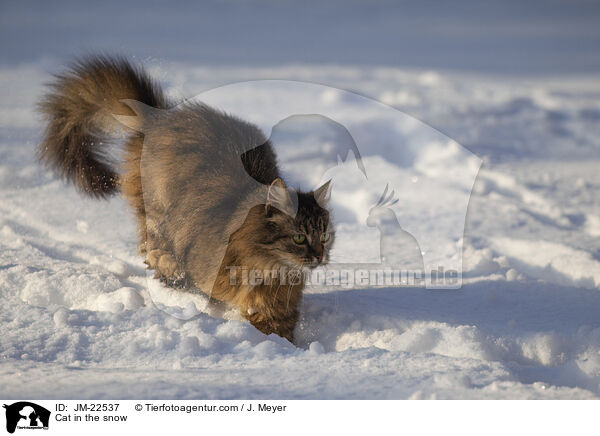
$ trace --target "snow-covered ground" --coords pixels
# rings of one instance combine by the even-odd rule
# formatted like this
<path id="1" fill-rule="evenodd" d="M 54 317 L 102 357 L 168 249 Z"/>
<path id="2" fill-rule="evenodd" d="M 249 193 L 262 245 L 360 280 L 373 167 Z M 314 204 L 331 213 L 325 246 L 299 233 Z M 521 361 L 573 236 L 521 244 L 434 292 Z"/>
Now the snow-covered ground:
<path id="1" fill-rule="evenodd" d="M 118 197 L 105 202 L 86 199 L 36 164 L 35 149 L 43 126 L 33 107 L 56 64 L 44 61 L 0 68 L 0 391 L 5 398 L 512 398 L 597 398 L 600 394 L 600 90 L 600 81 L 590 76 L 525 79 L 376 67 L 297 66 L 262 68 L 215 67 L 147 61 L 149 69 L 166 84 L 171 95 L 190 97 L 223 84 L 252 79 L 295 79 L 347 89 L 391 105 L 449 136 L 483 160 L 469 203 L 464 235 L 462 288 L 458 290 L 427 290 L 416 288 L 329 288 L 314 286 L 307 290 L 298 331 L 298 348 L 274 335 L 267 337 L 226 309 L 207 308 L 205 297 L 167 289 L 148 277 L 137 249 L 135 222 L 125 202 Z M 292 182 L 311 188 L 322 175 L 314 145 L 332 142 L 332 132 L 317 120 L 294 125 L 293 120 L 273 134 L 284 172 Z M 407 143 L 416 144 L 407 160 L 399 146 L 361 149 L 371 179 L 391 182 L 428 176 L 428 169 L 452 165 L 452 155 L 432 153 L 426 138 L 406 134 Z M 346 244 L 337 251 L 363 250 L 368 240 L 357 225 L 362 217 L 349 206 L 377 201 L 380 186 L 356 187 L 337 182 L 338 220 Z M 403 215 L 403 225 L 430 228 L 429 237 L 442 246 L 452 240 L 451 228 L 442 216 L 424 213 Z M 387 132 L 375 113 L 361 113 L 364 131 L 385 142 Z M 442 193 L 433 188 L 419 206 L 433 202 L 436 196 L 464 198 L 464 187 L 449 184 Z M 344 108 L 345 102 L 323 95 L 328 103 Z M 289 97 L 300 100 L 307 97 L 299 93 Z"/>

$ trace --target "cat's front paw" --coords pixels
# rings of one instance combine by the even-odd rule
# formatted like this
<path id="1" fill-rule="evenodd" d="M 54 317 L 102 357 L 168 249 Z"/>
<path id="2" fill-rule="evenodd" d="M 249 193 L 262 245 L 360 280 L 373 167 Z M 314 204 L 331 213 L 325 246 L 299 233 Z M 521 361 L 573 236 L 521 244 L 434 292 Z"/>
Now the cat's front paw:
<path id="1" fill-rule="evenodd" d="M 163 250 L 156 249 L 149 252 L 145 262 L 148 266 L 149 269 L 154 269 L 155 273 L 154 278 L 158 279 L 166 285 L 170 287 L 183 288 L 188 286 L 187 276 L 184 271 L 180 270 L 176 260 L 173 255 Z"/>
<path id="2" fill-rule="evenodd" d="M 273 319 L 267 318 L 260 314 L 249 310 L 245 316 L 255 328 L 267 335 L 274 333 L 288 340 L 293 344 L 294 342 L 294 331 L 298 317 L 294 316 L 283 319 Z"/>
<path id="3" fill-rule="evenodd" d="M 177 272 L 170 277 L 162 276 L 162 274 L 159 278 L 162 283 L 169 287 L 174 288 L 187 288 L 190 286 L 187 275 L 183 272 Z"/>

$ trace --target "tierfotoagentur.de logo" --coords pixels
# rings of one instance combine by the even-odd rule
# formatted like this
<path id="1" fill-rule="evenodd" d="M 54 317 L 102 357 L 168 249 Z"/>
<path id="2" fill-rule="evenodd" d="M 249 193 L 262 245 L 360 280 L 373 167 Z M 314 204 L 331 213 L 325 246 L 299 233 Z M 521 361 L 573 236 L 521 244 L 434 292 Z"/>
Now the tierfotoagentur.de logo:
<path id="1" fill-rule="evenodd" d="M 49 428 L 49 421 L 51 412 L 45 408 L 37 404 L 30 402 L 22 401 L 8 405 L 4 404 L 6 419 L 6 429 L 10 434 L 14 433 L 16 429 L 43 429 L 45 430 Z"/>
<path id="2" fill-rule="evenodd" d="M 474 182 L 482 160 L 447 136 L 409 115 L 382 103 L 348 91 L 314 83 L 280 80 L 259 80 L 234 83 L 209 90 L 168 109 L 152 107 L 139 101 L 120 100 L 134 115 L 111 114 L 119 123 L 140 135 L 139 182 L 144 200 L 139 202 L 143 217 L 142 232 L 146 239 L 148 278 L 160 278 L 162 283 L 148 279 L 147 288 L 152 297 L 161 294 L 162 285 L 199 289 L 213 298 L 222 300 L 219 289 L 250 289 L 252 294 L 261 289 L 277 289 L 273 293 L 285 300 L 295 287 L 342 289 L 354 287 L 416 287 L 430 289 L 459 289 L 462 284 L 462 253 L 466 213 Z M 246 192 L 243 208 L 232 200 L 224 201 L 206 197 L 196 209 L 210 203 L 206 220 L 212 224 L 230 216 L 230 223 L 204 233 L 192 231 L 199 247 L 212 247 L 191 255 L 191 251 L 171 249 L 164 236 L 181 229 L 179 223 L 169 232 L 164 227 L 182 221 L 175 217 L 164 218 L 163 205 L 173 201 L 165 196 L 163 203 L 154 200 L 157 183 L 156 163 L 162 160 L 164 136 L 156 126 L 169 126 L 176 120 L 184 131 L 194 128 L 195 110 L 224 122 L 225 114 L 232 113 L 256 126 L 243 138 L 230 139 L 236 144 L 235 156 L 226 161 L 219 150 L 210 150 L 208 166 L 224 178 L 223 184 L 235 187 L 236 192 Z M 307 143 L 305 147 L 314 147 L 314 165 L 305 184 L 313 187 L 316 204 L 332 213 L 328 217 L 304 223 L 294 240 L 295 247 L 279 247 L 278 251 L 288 255 L 275 265 L 258 262 L 255 258 L 239 259 L 241 234 L 251 234 L 252 220 L 262 206 L 268 214 L 271 206 L 279 212 L 278 219 L 301 222 L 306 210 L 306 195 L 287 186 L 277 178 L 273 183 L 259 171 L 253 157 L 268 150 L 269 144 L 298 140 L 308 128 L 303 126 L 326 125 L 333 138 L 325 143 Z M 397 170 L 389 177 L 377 155 L 386 156 L 413 170 Z M 180 190 L 195 183 L 196 179 L 183 171 L 184 164 L 177 173 L 175 186 Z M 188 320 L 193 315 L 167 309 L 174 316 Z M 189 210 L 197 199 L 193 197 L 180 202 Z M 440 224 L 433 230 L 423 216 L 431 217 Z M 376 126 L 360 114 L 375 114 Z M 441 243 L 439 233 L 442 223 L 446 235 Z M 296 257 L 302 257 L 303 267 L 298 267 Z M 191 262 L 203 268 L 183 267 Z M 247 311 L 251 317 L 255 309 L 251 304 Z M 245 123 L 239 129 L 250 129 Z M 217 183 L 212 178 L 205 183 Z"/>

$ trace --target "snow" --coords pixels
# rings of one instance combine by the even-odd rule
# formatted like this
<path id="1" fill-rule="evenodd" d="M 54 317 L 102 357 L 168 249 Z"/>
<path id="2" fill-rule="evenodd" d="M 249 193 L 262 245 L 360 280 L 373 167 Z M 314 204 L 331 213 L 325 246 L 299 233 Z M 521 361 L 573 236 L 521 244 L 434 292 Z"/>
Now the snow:
<path id="1" fill-rule="evenodd" d="M 149 63 L 150 70 L 165 81 L 171 95 L 189 97 L 237 80 L 276 78 L 320 83 L 350 90 L 391 105 L 418 121 L 403 123 L 404 146 L 390 145 L 398 131 L 388 128 L 375 111 L 359 113 L 363 136 L 375 138 L 379 145 L 361 147 L 369 179 L 362 178 L 352 158 L 332 170 L 316 153 L 321 148 L 335 156 L 338 133 L 320 119 L 290 119 L 272 132 L 284 171 L 294 186 L 313 187 L 330 175 L 334 178 L 333 200 L 339 236 L 338 260 L 371 261 L 377 257 L 378 230 L 361 225 L 389 181 L 399 197 L 411 203 L 410 211 L 395 205 L 398 216 L 417 238 L 429 241 L 437 260 L 458 262 L 462 245 L 462 286 L 459 290 L 414 288 L 313 286 L 306 290 L 296 347 L 278 336 L 264 336 L 229 308 L 211 305 L 205 295 L 168 289 L 148 275 L 137 250 L 136 226 L 131 211 L 120 197 L 104 202 L 85 198 L 36 164 L 35 151 L 42 125 L 33 108 L 50 71 L 48 60 L 0 67 L 0 388 L 5 398 L 197 398 L 220 399 L 243 398 L 540 398 L 598 398 L 600 394 L 600 218 L 599 80 L 591 76 L 546 78 L 537 80 L 386 67 L 291 66 L 273 67 L 207 67 L 191 62 L 170 64 Z M 451 204 L 468 199 L 464 238 L 455 239 L 460 217 L 434 203 L 437 196 Z M 354 104 L 336 90 L 321 93 L 321 103 L 342 113 Z M 432 183 L 463 167 L 478 174 L 470 197 L 470 178 L 457 177 L 452 184 Z M 308 99 L 301 89 L 287 88 L 285 97 L 301 103 Z M 405 187 L 421 185 L 419 196 Z"/>

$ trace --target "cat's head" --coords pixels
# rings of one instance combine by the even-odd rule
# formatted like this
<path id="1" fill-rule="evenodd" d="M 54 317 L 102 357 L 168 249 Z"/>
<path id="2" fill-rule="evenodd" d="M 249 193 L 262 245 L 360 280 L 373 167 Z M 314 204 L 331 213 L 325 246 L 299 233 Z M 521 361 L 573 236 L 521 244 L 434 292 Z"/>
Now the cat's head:
<path id="1" fill-rule="evenodd" d="M 275 256 L 285 263 L 312 268 L 325 264 L 329 261 L 329 253 L 335 237 L 331 214 L 327 207 L 327 203 L 330 195 L 330 181 L 324 184 L 316 190 L 307 192 L 296 191 L 291 194 L 282 179 L 278 178 L 270 185 L 264 210 L 266 235 L 261 244 Z"/>

